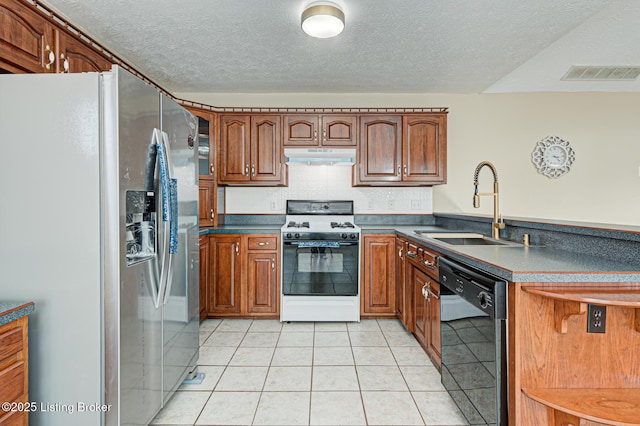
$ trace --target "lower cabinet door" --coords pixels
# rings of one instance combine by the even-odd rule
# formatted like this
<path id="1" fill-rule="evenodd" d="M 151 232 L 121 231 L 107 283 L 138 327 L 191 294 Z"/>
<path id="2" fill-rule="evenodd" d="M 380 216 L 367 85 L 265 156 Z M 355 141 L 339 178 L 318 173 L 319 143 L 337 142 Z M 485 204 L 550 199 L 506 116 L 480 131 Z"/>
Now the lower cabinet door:
<path id="1" fill-rule="evenodd" d="M 376 235 L 370 236 L 364 235 L 363 240 L 363 269 L 361 291 L 362 295 L 361 310 L 361 315 L 388 316 L 395 316 L 395 235 Z"/>
<path id="2" fill-rule="evenodd" d="M 426 292 L 426 288 L 429 281 L 431 278 L 417 267 L 413 266 L 410 269 L 413 292 L 413 299 L 414 331 L 416 337 L 423 347 L 426 349 L 428 345 L 428 325 L 429 321 L 428 314 L 427 300 L 425 296 Z"/>
<path id="3" fill-rule="evenodd" d="M 279 289 L 278 282 L 277 265 L 278 261 L 276 252 L 269 252 L 265 253 L 248 253 L 247 299 L 247 314 L 274 314 L 278 312 Z"/>
<path id="4" fill-rule="evenodd" d="M 430 297 L 428 303 L 428 327 L 429 343 L 427 348 L 427 352 L 435 363 L 439 366 L 441 365 L 441 345 L 440 322 L 440 283 L 431 280 L 430 289 Z"/>
<path id="5" fill-rule="evenodd" d="M 208 302 L 209 280 L 210 276 L 209 269 L 209 237 L 205 236 L 201 236 L 199 242 L 200 263 L 199 288 L 200 320 L 203 320 L 208 314 Z"/>
<path id="6" fill-rule="evenodd" d="M 242 310 L 242 271 L 241 240 L 240 236 L 216 236 L 210 237 L 209 248 L 209 271 L 210 275 L 209 300 L 208 309 L 210 315 L 229 314 L 241 314 Z"/>

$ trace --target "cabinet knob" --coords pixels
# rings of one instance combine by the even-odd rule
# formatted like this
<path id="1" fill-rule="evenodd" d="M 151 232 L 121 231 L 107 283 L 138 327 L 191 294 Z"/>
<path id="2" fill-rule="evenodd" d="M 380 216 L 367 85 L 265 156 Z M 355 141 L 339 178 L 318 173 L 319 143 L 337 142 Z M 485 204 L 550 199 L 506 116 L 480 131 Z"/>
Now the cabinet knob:
<path id="1" fill-rule="evenodd" d="M 249 173 L 249 164 L 246 164 L 244 170 L 243 175 L 247 176 Z"/>
<path id="2" fill-rule="evenodd" d="M 45 50 L 45 52 L 48 52 L 48 59 L 49 61 L 46 65 L 45 63 L 45 68 L 48 70 L 52 68 L 52 66 L 55 62 L 56 58 L 55 53 L 54 53 L 49 45 L 46 45 Z"/>
<path id="3" fill-rule="evenodd" d="M 235 251 L 237 257 L 239 254 L 239 246 L 237 243 L 233 245 L 235 245 Z"/>
<path id="4" fill-rule="evenodd" d="M 261 246 L 265 246 L 269 244 L 268 242 L 257 242 L 256 245 Z"/>
<path id="5" fill-rule="evenodd" d="M 326 129 L 327 128 L 323 129 L 323 141 L 326 142 L 327 138 L 326 140 L 327 133 Z"/>
<path id="6" fill-rule="evenodd" d="M 314 141 L 317 141 L 317 129 L 315 129 L 314 132 Z"/>
<path id="7" fill-rule="evenodd" d="M 255 176 L 255 164 L 252 164 L 251 168 L 251 172 L 252 176 Z"/>
<path id="8" fill-rule="evenodd" d="M 210 216 L 211 220 L 214 220 L 215 216 L 214 209 L 211 209 L 210 212 Z"/>
<path id="9" fill-rule="evenodd" d="M 210 173 L 213 174 L 215 169 L 214 166 L 214 164 L 212 163 L 210 163 Z"/>
<path id="10" fill-rule="evenodd" d="M 64 73 L 69 73 L 69 70 L 70 66 L 68 58 L 62 53 L 61 55 L 60 53 L 60 58 L 62 61 L 63 68 L 61 72 Z"/>
<path id="11" fill-rule="evenodd" d="M 397 167 L 397 175 L 400 176 L 401 176 L 401 167 L 399 164 Z"/>
<path id="12" fill-rule="evenodd" d="M 271 264 L 272 270 L 275 270 L 275 261 L 276 260 L 272 259 Z"/>
<path id="13" fill-rule="evenodd" d="M 403 169 L 404 171 L 404 175 L 407 176 L 408 174 L 408 169 L 407 165 L 404 165 Z"/>

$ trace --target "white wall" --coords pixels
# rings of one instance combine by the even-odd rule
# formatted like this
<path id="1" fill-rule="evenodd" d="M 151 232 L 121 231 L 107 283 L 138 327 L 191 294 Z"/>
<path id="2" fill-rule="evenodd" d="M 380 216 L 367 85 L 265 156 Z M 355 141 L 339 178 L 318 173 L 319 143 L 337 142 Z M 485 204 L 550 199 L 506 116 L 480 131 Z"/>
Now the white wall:
<path id="1" fill-rule="evenodd" d="M 528 93 L 519 94 L 438 95 L 384 94 L 178 94 L 182 98 L 219 106 L 331 107 L 414 107 L 449 106 L 448 127 L 448 184 L 434 187 L 432 197 L 433 211 L 478 214 L 491 214 L 492 202 L 486 197 L 480 210 L 472 208 L 473 172 L 479 161 L 492 161 L 499 172 L 501 196 L 501 211 L 505 216 L 636 225 L 640 224 L 640 93 Z M 570 173 L 558 179 L 550 179 L 537 173 L 530 159 L 536 142 L 548 135 L 556 135 L 569 141 L 576 153 L 576 160 Z M 247 190 L 254 194 L 261 193 L 247 188 L 230 188 L 229 206 L 234 211 L 248 209 L 240 206 Z M 377 189 L 373 194 L 381 199 L 387 195 L 397 199 L 431 197 L 429 193 L 394 195 L 406 189 Z M 486 169 L 480 175 L 481 191 L 491 190 L 491 173 Z M 396 213 L 412 213 L 410 200 L 406 212 L 404 204 L 396 204 Z M 269 196 L 281 200 L 288 189 L 271 190 L 277 192 Z M 353 193 L 362 198 L 362 189 L 344 189 Z M 358 212 L 367 212 L 359 201 Z M 350 179 L 342 178 L 345 186 L 350 184 Z M 290 176 L 290 188 L 297 181 Z"/>

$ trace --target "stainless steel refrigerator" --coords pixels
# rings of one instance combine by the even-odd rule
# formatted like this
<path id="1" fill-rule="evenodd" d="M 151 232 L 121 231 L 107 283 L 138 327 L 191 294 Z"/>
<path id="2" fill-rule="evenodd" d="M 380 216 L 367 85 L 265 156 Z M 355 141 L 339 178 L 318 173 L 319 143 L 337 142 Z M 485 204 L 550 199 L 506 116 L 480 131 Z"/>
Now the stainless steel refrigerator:
<path id="1" fill-rule="evenodd" d="M 30 421 L 32 426 L 143 425 L 151 421 L 184 379 L 194 372 L 198 357 L 199 274 L 197 156 L 197 120 L 181 106 L 127 72 L 115 66 L 110 72 L 58 75 L 0 75 L 0 293 L 0 299 L 34 301 L 36 310 L 29 318 L 29 390 L 31 405 Z"/>

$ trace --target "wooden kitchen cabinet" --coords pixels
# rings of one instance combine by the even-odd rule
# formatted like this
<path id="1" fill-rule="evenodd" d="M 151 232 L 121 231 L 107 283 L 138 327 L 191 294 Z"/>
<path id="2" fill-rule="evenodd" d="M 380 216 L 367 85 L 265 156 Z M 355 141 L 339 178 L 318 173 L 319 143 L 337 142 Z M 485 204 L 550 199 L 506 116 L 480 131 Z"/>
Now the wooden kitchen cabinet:
<path id="1" fill-rule="evenodd" d="M 439 368 L 441 361 L 440 315 L 440 285 L 421 268 L 412 263 L 409 268 L 408 273 L 411 284 L 413 300 L 413 318 L 414 334 L 425 351 Z"/>
<path id="2" fill-rule="evenodd" d="M 215 181 L 216 149 L 216 114 L 210 111 L 194 108 L 187 108 L 198 120 L 198 155 L 199 177 L 199 181 Z"/>
<path id="3" fill-rule="evenodd" d="M 411 320 L 412 308 L 410 305 L 412 299 L 411 292 L 411 287 L 407 281 L 406 276 L 406 249 L 409 243 L 400 237 L 396 237 L 395 242 L 396 247 L 395 251 L 395 312 L 396 316 L 402 323 L 409 333 L 414 331 L 413 321 Z"/>
<path id="4" fill-rule="evenodd" d="M 40 73 L 56 71 L 56 53 L 55 49 L 56 35 L 56 30 L 53 24 L 31 7 L 21 1 L 15 0 L 0 0 L 0 67 L 12 72 L 27 72 Z"/>
<path id="5" fill-rule="evenodd" d="M 210 279 L 208 289 L 208 315 L 242 314 L 242 277 L 243 265 L 241 253 L 241 235 L 217 235 L 209 237 L 209 273 Z"/>
<path id="6" fill-rule="evenodd" d="M 266 317 L 275 318 L 279 317 L 280 281 L 279 261 L 280 253 L 280 234 L 219 234 L 209 236 L 208 270 L 209 277 L 207 284 L 208 299 L 207 316 L 212 317 Z M 206 274 L 201 270 L 201 278 Z"/>
<path id="7" fill-rule="evenodd" d="M 429 319 L 427 301 L 427 296 L 425 290 L 431 281 L 430 277 L 425 273 L 418 266 L 411 264 L 408 272 L 412 290 L 414 334 L 424 349 L 428 346 L 428 331 L 430 328 L 428 324 Z"/>
<path id="8" fill-rule="evenodd" d="M 208 310 L 208 292 L 210 276 L 209 271 L 209 252 L 209 236 L 201 236 L 199 239 L 199 257 L 200 261 L 199 270 L 199 289 L 200 321 L 207 317 Z"/>
<path id="9" fill-rule="evenodd" d="M 360 117 L 359 153 L 357 169 L 354 175 L 354 185 L 365 185 L 380 186 L 391 185 L 400 186 L 441 184 L 446 182 L 446 113 L 431 113 L 430 114 L 395 116 L 367 115 Z"/>
<path id="10" fill-rule="evenodd" d="M 284 115 L 284 133 L 283 146 L 330 147 L 356 147 L 357 143 L 357 133 L 358 128 L 357 123 L 358 115 L 346 115 L 332 114 L 320 115 L 305 114 L 301 115 Z"/>
<path id="11" fill-rule="evenodd" d="M 441 366 L 440 308 L 440 291 L 438 263 L 439 253 L 418 244 L 407 242 L 405 246 L 406 265 L 406 286 L 411 290 L 411 317 L 408 330 L 413 332 L 419 342 L 436 366 Z"/>
<path id="12" fill-rule="evenodd" d="M 509 395 L 510 425 L 548 424 L 577 425 L 640 425 L 640 283 L 570 283 L 534 283 L 509 283 L 508 341 L 509 345 Z M 587 328 L 590 305 L 606 313 L 603 333 L 590 333 Z"/>
<path id="13" fill-rule="evenodd" d="M 111 68 L 111 61 L 100 52 L 50 19 L 35 8 L 20 0 L 0 0 L 0 67 L 14 73 L 30 72 L 34 73 L 87 72 L 105 71 Z"/>
<path id="14" fill-rule="evenodd" d="M 368 115 L 360 116 L 360 123 L 358 163 L 354 174 L 355 184 L 375 184 L 395 182 L 401 182 L 400 166 L 402 158 L 402 128 L 402 116 Z"/>
<path id="15" fill-rule="evenodd" d="M 0 327 L 0 401 L 4 403 L 29 402 L 28 389 L 28 317 L 24 316 L 1 326 Z M 17 425 L 28 425 L 28 410 L 8 411 L 0 410 L 0 425 L 12 426 Z"/>
<path id="16" fill-rule="evenodd" d="M 403 143 L 402 152 L 402 181 L 407 183 L 434 184 L 446 183 L 446 114 L 429 114 L 427 115 L 408 115 L 403 117 L 402 136 Z"/>
<path id="17" fill-rule="evenodd" d="M 279 312 L 279 296 L 278 249 L 278 237 L 274 236 L 256 236 L 247 236 L 247 248 L 248 252 L 247 261 L 247 314 L 275 314 Z"/>
<path id="18" fill-rule="evenodd" d="M 251 124 L 249 115 L 220 115 L 219 120 L 219 129 L 220 133 L 219 148 L 218 180 L 220 184 L 227 183 L 242 183 L 250 181 L 249 167 L 250 157 L 250 126 Z"/>
<path id="19" fill-rule="evenodd" d="M 199 180 L 199 203 L 198 207 L 199 213 L 199 227 L 216 226 L 216 201 L 217 186 L 214 182 L 203 180 Z"/>
<path id="20" fill-rule="evenodd" d="M 75 37 L 62 31 L 58 31 L 57 36 L 58 36 L 56 54 L 57 52 L 57 72 L 81 73 L 82 72 L 96 72 L 107 71 L 111 69 L 112 63 L 100 53 L 94 50 L 89 46 Z"/>
<path id="21" fill-rule="evenodd" d="M 193 108 L 187 109 L 198 118 L 198 154 L 199 186 L 199 223 L 200 227 L 217 226 L 217 184 L 215 172 L 216 156 L 216 146 L 215 142 L 216 128 L 216 114 L 210 111 Z"/>
<path id="22" fill-rule="evenodd" d="M 361 289 L 361 316 L 395 316 L 395 280 L 396 276 L 395 265 L 395 256 L 396 240 L 394 234 L 376 234 L 374 235 L 363 235 L 362 240 L 363 249 L 362 256 L 363 261 Z"/>
<path id="23" fill-rule="evenodd" d="M 252 115 L 222 114 L 219 119 L 220 134 L 219 155 L 218 184 L 272 185 L 270 186 L 286 185 L 286 171 L 282 156 L 281 115 Z"/>

